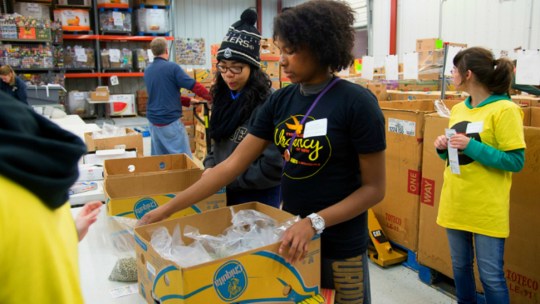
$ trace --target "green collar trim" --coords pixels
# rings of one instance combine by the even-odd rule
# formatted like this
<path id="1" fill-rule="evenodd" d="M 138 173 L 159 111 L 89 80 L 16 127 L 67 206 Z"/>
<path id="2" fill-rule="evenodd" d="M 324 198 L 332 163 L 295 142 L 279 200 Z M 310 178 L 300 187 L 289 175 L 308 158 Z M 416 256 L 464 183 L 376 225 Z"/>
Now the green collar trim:
<path id="1" fill-rule="evenodd" d="M 493 94 L 495 95 L 491 95 L 483 101 L 477 106 L 477 108 L 482 107 L 488 104 L 502 100 L 506 100 L 511 101 L 507 94 L 503 95 Z M 470 96 L 465 100 L 465 104 L 469 109 L 473 109 L 474 108 L 471 104 L 471 98 Z"/>

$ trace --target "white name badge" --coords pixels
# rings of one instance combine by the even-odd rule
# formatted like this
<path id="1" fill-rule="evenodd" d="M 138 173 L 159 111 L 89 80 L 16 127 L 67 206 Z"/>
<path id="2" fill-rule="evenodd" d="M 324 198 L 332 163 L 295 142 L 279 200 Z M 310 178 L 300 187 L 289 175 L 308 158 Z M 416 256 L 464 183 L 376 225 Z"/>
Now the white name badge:
<path id="1" fill-rule="evenodd" d="M 325 136 L 327 133 L 327 119 L 325 118 L 308 122 L 305 125 L 304 138 L 306 138 L 318 136 Z"/>
<path id="2" fill-rule="evenodd" d="M 472 122 L 467 124 L 466 133 L 467 134 L 477 133 L 481 133 L 483 130 L 483 121 L 479 121 L 481 122 Z"/>

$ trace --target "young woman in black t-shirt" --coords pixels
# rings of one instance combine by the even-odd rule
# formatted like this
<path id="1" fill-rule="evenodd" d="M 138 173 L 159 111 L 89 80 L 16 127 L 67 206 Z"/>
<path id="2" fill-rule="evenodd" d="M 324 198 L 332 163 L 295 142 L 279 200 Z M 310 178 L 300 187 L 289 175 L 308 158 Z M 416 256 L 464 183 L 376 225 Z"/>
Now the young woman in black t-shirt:
<path id="1" fill-rule="evenodd" d="M 289 78 L 293 84 L 277 91 L 264 103 L 250 127 L 247 135 L 231 156 L 214 168 L 199 181 L 166 204 L 148 213 L 141 219 L 140 224 L 160 221 L 212 194 L 240 174 L 260 155 L 267 145 L 274 143 L 283 155 L 285 162 L 281 181 L 283 209 L 304 218 L 285 231 L 280 250 L 287 262 L 294 263 L 304 258 L 310 241 L 319 233 L 321 238 L 321 287 L 336 289 L 336 303 L 371 303 L 366 252 L 369 238 L 367 232 L 367 210 L 382 200 L 385 192 L 385 141 L 384 118 L 374 95 L 361 86 L 335 77 L 334 72 L 349 68 L 353 61 L 352 50 L 354 39 L 354 11 L 345 3 L 338 1 L 315 0 L 287 9 L 274 19 L 274 41 L 281 50 L 280 62 L 283 75 Z"/>

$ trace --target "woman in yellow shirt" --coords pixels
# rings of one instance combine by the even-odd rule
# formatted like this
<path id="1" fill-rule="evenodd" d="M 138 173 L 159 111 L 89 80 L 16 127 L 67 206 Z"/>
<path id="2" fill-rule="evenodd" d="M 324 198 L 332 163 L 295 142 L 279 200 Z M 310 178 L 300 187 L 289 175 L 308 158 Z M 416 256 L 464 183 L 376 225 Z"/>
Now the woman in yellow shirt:
<path id="1" fill-rule="evenodd" d="M 457 163 L 450 159 L 444 173 L 444 179 L 439 208 L 437 223 L 446 229 L 449 241 L 458 303 L 476 303 L 476 290 L 473 269 L 473 261 L 475 254 L 487 303 L 509 304 L 509 295 L 503 269 L 504 243 L 509 234 L 509 197 L 512 179 L 512 172 L 519 172 L 523 167 L 525 146 L 523 128 L 523 114 L 519 106 L 512 102 L 508 94 L 513 74 L 513 64 L 507 59 L 502 58 L 495 60 L 491 52 L 483 48 L 473 47 L 459 52 L 454 58 L 453 80 L 456 87 L 470 94 L 465 101 L 452 107 L 448 128 L 454 129 L 456 133 L 448 139 L 445 135 L 439 136 L 434 143 L 442 159 L 448 159 L 447 147 L 458 149 Z"/>
<path id="2" fill-rule="evenodd" d="M 87 232 L 90 225 L 95 221 L 101 202 L 94 202 L 85 206 L 75 222 L 70 211 L 70 206 L 67 202 L 69 189 L 78 177 L 78 161 L 86 150 L 84 143 L 77 136 L 62 129 L 27 106 L 0 92 L 0 177 L 0 276 L 2 280 L 0 287 L 0 303 L 67 303 L 72 304 L 83 303 L 80 285 L 77 244 Z"/>

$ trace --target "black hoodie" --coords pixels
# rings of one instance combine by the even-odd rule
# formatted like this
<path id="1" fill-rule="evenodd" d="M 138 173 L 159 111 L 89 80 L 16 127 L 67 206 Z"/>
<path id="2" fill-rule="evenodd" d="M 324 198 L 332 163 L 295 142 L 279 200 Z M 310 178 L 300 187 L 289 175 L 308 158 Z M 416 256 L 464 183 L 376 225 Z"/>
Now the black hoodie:
<path id="1" fill-rule="evenodd" d="M 86 146 L 79 137 L 61 128 L 57 125 L 34 111 L 31 107 L 22 103 L 3 93 L 0 93 L 0 174 L 32 192 L 51 209 L 55 209 L 63 205 L 68 199 L 68 190 L 78 178 L 78 161 L 86 151 Z"/>

